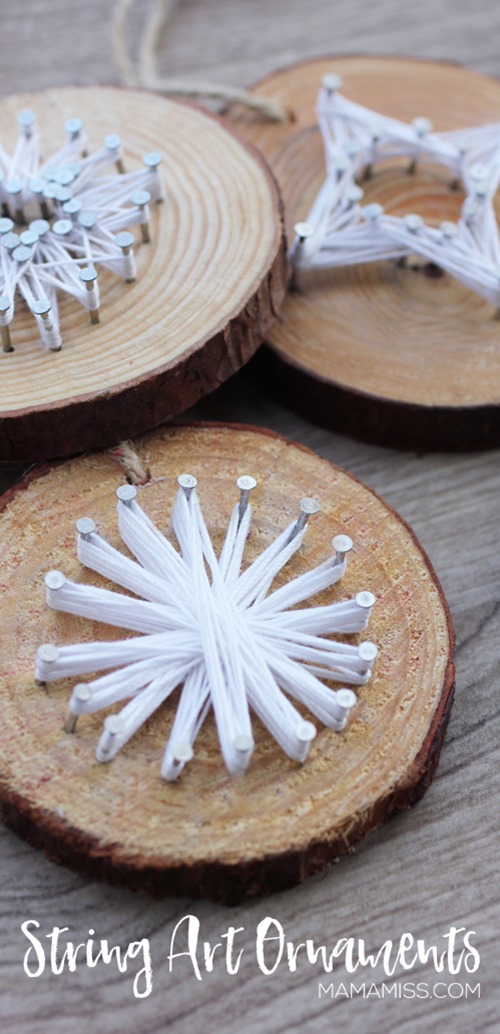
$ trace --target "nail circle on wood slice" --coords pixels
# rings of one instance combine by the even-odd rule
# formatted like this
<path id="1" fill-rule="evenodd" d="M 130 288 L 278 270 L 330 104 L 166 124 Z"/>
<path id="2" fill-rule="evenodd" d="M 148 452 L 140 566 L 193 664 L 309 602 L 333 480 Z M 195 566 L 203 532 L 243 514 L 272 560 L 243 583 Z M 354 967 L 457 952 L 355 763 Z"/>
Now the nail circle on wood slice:
<path id="1" fill-rule="evenodd" d="M 413 533 L 399 516 L 362 483 L 314 453 L 271 432 L 234 425 L 199 425 L 156 432 L 137 444 L 139 455 L 147 455 L 153 480 L 139 490 L 140 504 L 160 528 L 166 525 L 178 487 L 178 471 L 189 470 L 197 477 L 209 533 L 217 551 L 221 548 L 229 514 L 237 501 L 236 472 L 250 469 L 258 483 L 253 495 L 253 521 L 245 561 L 255 558 L 297 514 L 297 501 L 304 493 L 321 501 L 321 509 L 308 525 L 304 543 L 279 577 L 282 583 L 330 557 L 332 533 L 349 534 L 355 545 L 343 581 L 309 601 L 313 606 L 361 595 L 377 596 L 368 631 L 347 639 L 366 647 L 367 634 L 379 651 L 370 682 L 356 689 L 357 701 L 343 734 L 314 721 L 317 733 L 304 766 L 289 760 L 261 723 L 253 721 L 255 749 L 248 771 L 238 780 L 229 776 L 220 753 L 213 717 L 209 715 L 194 746 L 194 757 L 175 786 L 160 779 L 159 765 L 177 704 L 176 694 L 162 706 L 107 766 L 94 761 L 104 715 L 82 715 L 72 737 L 62 731 L 75 679 L 53 682 L 44 688 L 34 682 L 34 664 L 37 647 L 123 637 L 124 632 L 46 607 L 43 580 L 47 570 L 61 570 L 69 580 L 104 583 L 78 563 L 73 535 L 75 514 L 89 511 L 112 545 L 120 548 L 115 509 L 120 470 L 108 454 L 79 458 L 30 475 L 3 497 L 0 519 L 1 563 L 6 590 L 0 602 L 0 621 L 5 634 L 1 663 L 0 791 L 4 821 L 19 834 L 81 872 L 155 893 L 206 896 L 234 903 L 247 897 L 292 886 L 346 852 L 390 815 L 415 803 L 427 789 L 435 772 L 452 699 L 454 637 L 447 607 L 435 574 Z M 302 708 L 306 739 L 311 716 Z"/>
<path id="2" fill-rule="evenodd" d="M 297 289 L 288 294 L 280 321 L 276 323 L 251 367 L 278 397 L 315 422 L 370 442 L 404 448 L 460 450 L 500 445 L 500 328 L 492 305 L 431 264 L 418 270 L 385 262 L 301 273 Z M 453 64 L 393 57 L 333 56 L 297 64 L 270 75 L 254 86 L 254 92 L 278 101 L 292 111 L 295 121 L 271 126 L 234 106 L 230 114 L 232 122 L 260 148 L 276 175 L 283 194 L 289 243 L 294 239 L 294 224 L 303 222 L 325 177 L 324 150 L 314 108 L 323 75 L 336 71 L 342 78 L 342 91 L 347 98 L 386 115 L 408 122 L 425 112 L 437 132 L 500 121 L 500 82 Z M 388 215 L 418 214 L 433 225 L 456 223 L 464 197 L 463 190 L 451 190 L 448 170 L 419 163 L 415 174 L 410 176 L 405 158 L 373 165 L 373 176 L 363 182 L 366 204 L 381 204 Z M 500 216 L 500 192 L 494 205 Z"/>
<path id="3" fill-rule="evenodd" d="M 141 240 L 140 224 L 134 225 L 136 282 L 128 284 L 115 272 L 99 265 L 100 319 L 90 324 L 89 311 L 75 299 L 61 292 L 58 296 L 63 348 L 55 354 L 41 348 L 37 322 L 19 299 L 9 331 L 14 351 L 0 354 L 0 459 L 29 461 L 67 455 L 142 433 L 183 411 L 236 372 L 252 355 L 265 336 L 284 299 L 286 276 L 285 251 L 281 203 L 277 184 L 259 153 L 217 118 L 199 108 L 148 93 L 110 88 L 66 88 L 56 91 L 4 98 L 0 102 L 0 140 L 8 152 L 15 147 L 18 111 L 28 107 L 35 112 L 45 159 L 66 143 L 65 122 L 78 110 L 89 138 L 89 154 L 96 153 L 111 128 L 121 136 L 125 173 L 150 169 L 153 177 L 159 160 L 166 195 L 163 204 L 149 203 L 149 244 Z M 77 215 L 90 234 L 98 214 L 86 210 Z M 56 222 L 56 231 L 72 234 L 70 217 Z M 120 177 L 111 165 L 119 187 Z"/>

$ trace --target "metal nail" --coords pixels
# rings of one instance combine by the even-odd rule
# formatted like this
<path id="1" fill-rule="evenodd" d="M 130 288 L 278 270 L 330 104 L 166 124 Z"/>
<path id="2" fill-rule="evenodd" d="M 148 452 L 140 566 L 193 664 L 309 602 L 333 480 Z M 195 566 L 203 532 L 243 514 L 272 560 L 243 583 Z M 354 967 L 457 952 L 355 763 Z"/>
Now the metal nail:
<path id="1" fill-rule="evenodd" d="M 187 499 L 189 499 L 193 490 L 197 487 L 197 478 L 192 475 L 185 473 L 183 473 L 178 476 L 177 481 L 179 487 L 183 489 Z"/>
<path id="2" fill-rule="evenodd" d="M 135 486 L 126 484 L 127 485 L 120 485 L 116 491 L 116 495 L 119 500 L 127 505 L 130 505 L 137 495 L 137 489 Z"/>
<path id="3" fill-rule="evenodd" d="M 248 504 L 250 492 L 256 487 L 257 483 L 256 479 L 248 475 L 243 475 L 238 477 L 236 484 L 240 491 L 239 514 L 239 523 L 240 523 Z"/>
<path id="4" fill-rule="evenodd" d="M 92 267 L 85 267 L 78 272 L 80 278 L 84 284 L 88 293 L 95 296 L 95 302 L 94 307 L 89 309 L 90 321 L 94 326 L 100 323 L 100 316 L 99 307 L 97 303 L 97 298 L 96 291 L 98 275 L 96 270 Z"/>
<path id="5" fill-rule="evenodd" d="M 135 271 L 133 263 L 133 253 L 134 235 L 128 231 L 121 231 L 115 235 L 114 240 L 117 245 L 122 251 L 124 258 L 128 259 L 126 282 L 131 284 L 135 279 Z"/>
<path id="6" fill-rule="evenodd" d="M 9 322 L 4 324 L 0 324 L 0 333 L 2 345 L 2 351 L 6 353 L 13 352 L 14 350 L 11 339 Z M 12 308 L 12 300 L 6 295 L 2 295 L 0 298 L 0 316 L 4 316 Z"/>
<path id="7" fill-rule="evenodd" d="M 92 697 L 92 690 L 87 684 L 82 683 L 74 686 L 72 697 L 70 703 L 70 711 L 63 728 L 66 733 L 71 734 L 75 733 L 78 718 L 82 712 L 82 705 L 85 705 Z"/>
<path id="8" fill-rule="evenodd" d="M 131 199 L 132 203 L 138 207 L 141 211 L 142 217 L 147 211 L 147 207 L 151 200 L 151 194 L 145 190 L 138 190 L 132 195 Z M 144 218 L 140 223 L 141 235 L 143 243 L 149 243 L 151 239 L 150 232 L 150 226 L 148 218 Z"/>
<path id="9" fill-rule="evenodd" d="M 76 528 L 78 533 L 83 539 L 88 540 L 90 535 L 96 530 L 96 526 L 94 521 L 92 518 L 84 517 L 78 519 L 76 523 Z"/>
<path id="10" fill-rule="evenodd" d="M 335 552 L 335 564 L 343 564 L 345 560 L 347 553 L 353 549 L 353 543 L 350 537 L 346 535 L 341 534 L 334 537 L 332 541 L 332 545 Z"/>

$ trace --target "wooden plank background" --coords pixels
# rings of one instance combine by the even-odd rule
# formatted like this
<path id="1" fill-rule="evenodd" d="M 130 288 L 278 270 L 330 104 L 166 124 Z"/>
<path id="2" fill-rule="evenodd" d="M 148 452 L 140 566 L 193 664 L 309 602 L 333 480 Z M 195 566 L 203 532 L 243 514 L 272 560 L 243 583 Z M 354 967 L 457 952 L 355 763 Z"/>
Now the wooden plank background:
<path id="1" fill-rule="evenodd" d="M 0 937 L 0 1012 L 4 1034 L 37 1034 L 139 1032 L 275 1034 L 289 1030 L 378 1034 L 423 1032 L 432 1026 L 452 1034 L 500 1029 L 496 937 L 499 916 L 498 819 L 500 768 L 498 687 L 500 551 L 498 547 L 499 454 L 421 457 L 358 444 L 316 428 L 257 393 L 244 374 L 196 409 L 198 416 L 261 423 L 301 441 L 353 472 L 382 494 L 412 524 L 434 564 L 451 606 L 458 637 L 457 696 L 437 778 L 419 807 L 390 823 L 327 875 L 289 892 L 233 910 L 207 903 L 168 900 L 159 902 L 85 880 L 55 865 L 5 830 L 1 830 Z M 461 61 L 489 74 L 500 73 L 500 6 L 489 0 L 460 5 L 452 0 L 351 0 L 350 4 L 320 0 L 182 0 L 159 53 L 162 71 L 243 85 L 292 60 L 327 52 L 405 53 Z M 480 953 L 481 999 L 388 1000 L 318 1000 L 319 970 L 304 966 L 295 974 L 282 967 L 270 978 L 259 973 L 251 951 L 256 924 L 268 914 L 281 921 L 290 940 L 332 944 L 342 936 L 363 937 L 370 949 L 407 931 L 437 943 L 453 924 L 475 930 Z M 0 39 L 0 90 L 4 93 L 58 85 L 118 82 L 110 41 L 112 0 L 22 0 L 2 0 Z M 56 925 L 70 927 L 73 940 L 86 940 L 88 928 L 117 945 L 149 936 L 153 952 L 155 981 L 152 996 L 140 1001 L 132 997 L 131 978 L 106 967 L 29 980 L 21 968 L 27 943 L 20 931 L 21 921 L 36 918 L 46 934 Z M 245 927 L 241 942 L 247 948 L 239 975 L 230 977 L 220 965 L 198 983 L 186 959 L 178 960 L 171 975 L 165 961 L 175 921 L 192 911 L 201 919 L 203 937 L 215 943 L 229 925 Z M 143 0 L 131 20 L 135 33 L 140 27 L 147 0 Z M 417 979 L 433 981 L 431 966 L 420 966 Z M 1 482 L 4 488 L 15 475 L 4 471 Z"/>

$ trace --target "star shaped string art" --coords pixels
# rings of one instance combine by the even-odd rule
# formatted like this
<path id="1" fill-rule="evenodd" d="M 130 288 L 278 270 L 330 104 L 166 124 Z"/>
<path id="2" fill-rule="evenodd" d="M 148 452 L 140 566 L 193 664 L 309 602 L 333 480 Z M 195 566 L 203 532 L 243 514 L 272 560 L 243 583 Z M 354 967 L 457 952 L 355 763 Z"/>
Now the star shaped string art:
<path id="1" fill-rule="evenodd" d="M 387 259 L 405 260 L 409 255 L 417 255 L 443 269 L 499 308 L 500 304 L 500 238 L 493 203 L 500 180 L 500 123 L 447 132 L 435 133 L 428 118 L 417 118 L 410 124 L 382 115 L 349 100 L 340 93 L 341 79 L 334 74 L 323 78 L 317 106 L 318 120 L 325 147 L 326 178 L 315 199 L 305 222 L 296 224 L 291 256 L 295 271 L 356 264 Z M 443 164 L 451 173 L 450 188 L 456 188 L 462 181 L 466 194 L 458 224 L 446 221 L 438 228 L 426 224 L 418 214 L 410 213 L 401 218 L 386 214 L 379 204 L 360 205 L 364 193 L 356 181 L 363 176 L 370 179 L 375 164 L 390 158 L 409 157 L 409 173 L 415 171 L 418 163 Z"/>
<path id="2" fill-rule="evenodd" d="M 102 762 L 110 761 L 179 685 L 182 689 L 161 769 L 164 780 L 175 780 L 193 755 L 193 743 L 209 711 L 213 710 L 222 753 L 229 772 L 236 776 L 247 768 L 254 746 L 250 710 L 256 713 L 288 756 L 303 763 L 317 730 L 312 722 L 305 719 L 289 698 L 299 702 L 324 725 L 341 732 L 357 699 L 350 688 L 331 689 L 324 680 L 360 687 L 368 681 L 378 648 L 370 641 L 355 645 L 329 638 L 333 633 L 355 633 L 365 629 L 376 597 L 363 590 L 352 599 L 306 608 L 297 605 L 334 585 L 344 574 L 352 541 L 343 534 L 333 539 L 334 554 L 320 565 L 273 590 L 271 586 L 278 573 L 302 545 L 309 515 L 320 509 L 313 499 L 302 499 L 300 515 L 242 572 L 242 560 L 251 522 L 250 493 L 257 483 L 251 476 L 239 477 L 240 498 L 231 513 L 221 554 L 217 558 L 200 508 L 194 476 L 180 475 L 178 488 L 171 525 L 180 547 L 179 553 L 138 505 L 136 488 L 126 485 L 117 490 L 118 531 L 136 560 L 111 547 L 97 532 L 90 517 L 77 521 L 79 560 L 136 596 L 68 581 L 60 571 L 50 571 L 45 578 L 48 606 L 142 634 L 121 641 L 41 646 L 37 651 L 36 678 L 42 682 L 112 669 L 102 676 L 74 685 L 66 731 L 73 732 L 78 717 L 129 700 L 117 714 L 107 716 L 95 757 Z"/>
<path id="3" fill-rule="evenodd" d="M 99 323 L 99 295 L 96 265 L 105 267 L 128 282 L 135 280 L 134 236 L 129 227 L 140 223 L 143 242 L 149 242 L 149 202 L 163 199 L 163 189 L 158 167 L 162 158 L 154 151 L 144 156 L 142 170 L 127 173 L 124 168 L 121 138 L 114 132 L 106 136 L 102 148 L 88 155 L 88 141 L 80 118 L 70 118 L 65 124 L 67 139 L 61 148 L 44 161 L 41 156 L 41 142 L 34 112 L 24 108 L 18 115 L 19 137 L 11 155 L 0 146 L 0 201 L 2 208 L 0 223 L 0 327 L 3 352 L 13 351 L 10 329 L 17 300 L 23 299 L 35 318 L 43 348 L 55 351 L 61 349 L 62 341 L 57 298 L 59 290 L 72 296 L 88 311 L 92 323 Z"/>

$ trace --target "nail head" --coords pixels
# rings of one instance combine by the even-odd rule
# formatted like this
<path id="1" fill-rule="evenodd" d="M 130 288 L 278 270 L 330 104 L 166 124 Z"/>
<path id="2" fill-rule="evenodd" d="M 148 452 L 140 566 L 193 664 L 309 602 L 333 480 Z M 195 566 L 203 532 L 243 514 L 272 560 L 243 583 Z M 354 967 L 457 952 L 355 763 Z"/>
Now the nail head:
<path id="1" fill-rule="evenodd" d="M 246 492 L 253 490 L 257 486 L 257 482 L 255 478 L 251 476 L 247 475 L 243 475 L 238 477 L 236 484 L 239 489 Z"/>
<path id="2" fill-rule="evenodd" d="M 135 240 L 134 236 L 131 232 L 127 231 L 121 231 L 115 235 L 114 240 L 117 246 L 123 249 L 129 248 L 133 245 Z"/>
<path id="3" fill-rule="evenodd" d="M 377 203 L 370 203 L 372 204 L 365 205 L 362 209 L 362 213 L 365 219 L 371 221 L 375 221 L 384 214 L 384 210 L 383 206 Z"/>
<path id="4" fill-rule="evenodd" d="M 83 267 L 79 272 L 79 276 L 81 280 L 85 283 L 92 283 L 97 279 L 98 275 L 96 270 L 92 267 Z"/>
<path id="5" fill-rule="evenodd" d="M 334 92 L 342 88 L 343 82 L 342 78 L 338 74 L 332 73 L 327 73 L 322 76 L 321 81 L 323 88 L 328 92 Z"/>
<path id="6" fill-rule="evenodd" d="M 346 553 L 353 549 L 353 543 L 351 538 L 347 535 L 339 534 L 333 538 L 332 543 L 333 548 L 336 552 L 341 553 Z"/>
<path id="7" fill-rule="evenodd" d="M 300 505 L 300 509 L 302 513 L 308 516 L 312 515 L 316 513 L 320 510 L 320 505 L 314 498 L 306 497 L 301 500 Z"/>
<path id="8" fill-rule="evenodd" d="M 84 229 L 91 230 L 98 220 L 98 216 L 96 212 L 89 210 L 81 210 L 78 218 L 78 222 Z"/>
<path id="9" fill-rule="evenodd" d="M 172 748 L 174 760 L 180 763 L 187 763 L 193 759 L 194 753 L 192 746 L 187 742 L 177 742 Z"/>
<path id="10" fill-rule="evenodd" d="M 142 207 L 148 204 L 151 200 L 151 195 L 148 191 L 144 190 L 137 190 L 131 197 L 131 202 L 138 207 Z"/>
<path id="11" fill-rule="evenodd" d="M 244 734 L 240 734 L 235 737 L 233 743 L 234 743 L 234 747 L 238 753 L 248 753 L 254 749 L 254 742 L 252 737 L 248 735 Z"/>
<path id="12" fill-rule="evenodd" d="M 29 228 L 40 237 L 44 236 L 50 229 L 50 225 L 48 221 L 44 219 L 38 219 L 33 221 L 29 224 Z"/>
<path id="13" fill-rule="evenodd" d="M 64 128 L 66 132 L 72 135 L 76 135 L 82 130 L 83 126 L 83 122 L 81 118 L 77 117 L 70 117 L 64 124 Z"/>
<path id="14" fill-rule="evenodd" d="M 57 570 L 49 571 L 45 576 L 45 584 L 49 589 L 54 590 L 58 590 L 62 588 L 66 582 L 66 578 L 63 573 Z"/>
<path id="15" fill-rule="evenodd" d="M 317 731 L 312 722 L 304 721 L 297 726 L 296 735 L 300 742 L 311 742 L 316 736 Z"/>
<path id="16" fill-rule="evenodd" d="M 197 479 L 192 475 L 185 473 L 178 475 L 177 482 L 180 487 L 184 489 L 194 489 L 197 485 Z"/>
<path id="17" fill-rule="evenodd" d="M 294 232 L 300 240 L 304 240 L 310 237 L 314 232 L 314 228 L 310 223 L 304 222 L 299 222 L 294 225 Z"/>
<path id="18" fill-rule="evenodd" d="M 104 142 L 106 149 L 111 151 L 115 151 L 120 148 L 122 143 L 121 139 L 119 135 L 115 133 L 111 133 L 106 136 Z"/>
<path id="19" fill-rule="evenodd" d="M 32 312 L 36 315 L 42 316 L 46 314 L 51 311 L 52 306 L 50 301 L 46 298 L 36 299 L 32 307 Z"/>
<path id="20" fill-rule="evenodd" d="M 13 257 L 17 262 L 22 263 L 29 261 L 33 256 L 33 249 L 22 244 L 15 248 L 12 253 Z"/>
<path id="21" fill-rule="evenodd" d="M 147 167 L 152 169 L 156 169 L 161 162 L 162 159 L 160 153 L 152 151 L 144 155 L 143 162 Z"/>
<path id="22" fill-rule="evenodd" d="M 84 517 L 77 520 L 76 525 L 77 532 L 81 535 L 88 535 L 95 531 L 96 527 L 95 523 L 93 519 L 88 517 Z"/>
<path id="23" fill-rule="evenodd" d="M 63 237 L 69 235 L 73 230 L 73 222 L 68 219 L 61 219 L 55 221 L 52 225 L 52 232 L 58 236 L 62 236 Z"/>
<path id="24" fill-rule="evenodd" d="M 337 701 L 341 707 L 350 710 L 357 702 L 357 698 L 354 692 L 347 688 L 343 688 L 338 690 L 336 696 Z"/>
<path id="25" fill-rule="evenodd" d="M 104 727 L 109 734 L 113 736 L 121 734 L 125 731 L 125 723 L 123 719 L 120 715 L 110 715 L 105 718 L 104 723 Z"/>
<path id="26" fill-rule="evenodd" d="M 364 641 L 359 646 L 359 655 L 361 659 L 367 662 L 373 662 L 376 658 L 378 654 L 378 649 L 375 643 L 368 641 Z"/>
<path id="27" fill-rule="evenodd" d="M 81 703 L 88 702 L 92 698 L 93 694 L 91 687 L 88 684 L 82 683 L 75 685 L 73 692 L 73 697 Z"/>
<path id="28" fill-rule="evenodd" d="M 412 232 L 416 232 L 424 226 L 424 221 L 420 215 L 414 213 L 410 213 L 404 216 L 404 222 L 408 229 Z"/>
<path id="29" fill-rule="evenodd" d="M 37 651 L 37 656 L 39 660 L 48 663 L 53 663 L 58 660 L 59 651 L 55 644 L 48 643 L 40 646 Z"/>
<path id="30" fill-rule="evenodd" d="M 116 495 L 120 501 L 125 502 L 129 502 L 136 498 L 137 494 L 137 488 L 132 485 L 126 484 L 118 487 L 116 491 Z"/>

